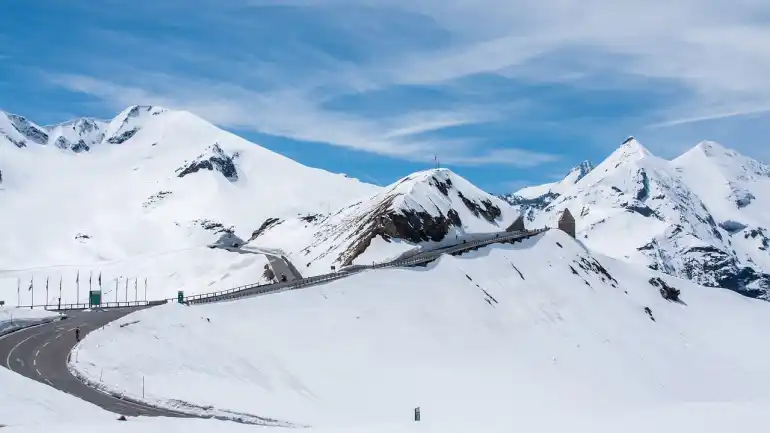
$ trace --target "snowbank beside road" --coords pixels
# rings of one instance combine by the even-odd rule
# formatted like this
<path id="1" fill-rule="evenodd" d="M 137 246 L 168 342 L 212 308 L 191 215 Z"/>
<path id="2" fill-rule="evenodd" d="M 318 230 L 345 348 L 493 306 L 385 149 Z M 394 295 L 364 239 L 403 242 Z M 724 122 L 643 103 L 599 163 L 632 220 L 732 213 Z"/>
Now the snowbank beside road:
<path id="1" fill-rule="evenodd" d="M 0 336 L 21 328 L 51 321 L 64 317 L 60 314 L 52 311 L 28 309 L 0 307 Z"/>
<path id="2" fill-rule="evenodd" d="M 114 418 L 112 414 L 90 404 L 38 382 L 29 379 L 4 368 L 0 368 L 0 425 L 6 426 L 8 432 L 16 431 L 12 427 L 28 425 L 36 426 L 32 431 L 62 431 L 59 423 L 81 421 L 107 421 Z"/>
<path id="3" fill-rule="evenodd" d="M 763 343 L 770 320 L 770 305 L 722 289 L 701 287 L 669 276 L 662 279 L 680 290 L 684 303 L 667 302 L 648 280 L 660 274 L 604 257 L 594 257 L 577 242 L 555 230 L 517 244 L 489 247 L 457 257 L 445 257 L 427 268 L 368 271 L 325 285 L 238 301 L 197 307 L 170 305 L 138 312 L 88 336 L 82 345 L 77 369 L 96 379 L 103 372 L 103 383 L 139 398 L 144 376 L 148 401 L 170 405 L 175 400 L 245 412 L 292 422 L 324 425 L 393 423 L 411 417 L 413 408 L 421 405 L 424 419 L 461 423 L 481 418 L 495 425 L 512 425 L 532 413 L 555 414 L 568 409 L 601 415 L 622 410 L 641 410 L 652 405 L 664 410 L 696 401 L 755 402 L 760 405 L 770 401 L 770 376 L 765 363 L 770 351 Z"/>

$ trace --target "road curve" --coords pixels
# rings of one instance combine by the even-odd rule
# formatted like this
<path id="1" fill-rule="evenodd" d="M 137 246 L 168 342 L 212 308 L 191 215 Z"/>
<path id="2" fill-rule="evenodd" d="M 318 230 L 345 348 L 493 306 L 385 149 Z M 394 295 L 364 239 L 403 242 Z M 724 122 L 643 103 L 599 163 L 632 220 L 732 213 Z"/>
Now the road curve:
<path id="1" fill-rule="evenodd" d="M 81 339 L 90 332 L 136 310 L 136 308 L 123 308 L 119 309 L 67 312 L 67 319 L 32 327 L 15 332 L 0 339 L 0 365 L 12 371 L 62 391 L 114 413 L 130 416 L 194 417 L 190 415 L 122 399 L 102 392 L 90 387 L 71 374 L 67 365 L 68 354 L 77 342 L 74 331 L 75 327 L 80 327 Z"/>

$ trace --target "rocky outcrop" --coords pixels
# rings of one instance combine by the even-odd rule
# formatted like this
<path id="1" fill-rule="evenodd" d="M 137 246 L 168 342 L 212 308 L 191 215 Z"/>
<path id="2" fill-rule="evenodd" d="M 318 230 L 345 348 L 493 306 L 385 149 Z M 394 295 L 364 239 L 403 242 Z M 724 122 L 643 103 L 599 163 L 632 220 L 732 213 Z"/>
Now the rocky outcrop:
<path id="1" fill-rule="evenodd" d="M 248 241 L 252 241 L 256 239 L 260 236 L 267 230 L 283 222 L 280 218 L 269 218 L 262 223 L 262 225 L 258 229 L 254 230 Z"/>
<path id="2" fill-rule="evenodd" d="M 195 224 L 198 225 L 204 229 L 212 232 L 216 234 L 222 233 L 233 234 L 235 229 L 233 226 L 226 227 L 220 222 L 207 219 L 198 219 L 191 221 Z"/>
<path id="3" fill-rule="evenodd" d="M 222 174 L 229 181 L 234 182 L 238 180 L 238 173 L 234 161 L 238 156 L 237 152 L 231 155 L 227 155 L 217 143 L 211 146 L 201 155 L 193 161 L 188 163 L 176 170 L 177 176 L 181 178 L 201 170 L 216 171 Z"/>
<path id="4" fill-rule="evenodd" d="M 153 206 L 163 201 L 167 197 L 173 193 L 170 191 L 159 191 L 159 192 L 151 196 L 143 203 L 143 207 L 148 208 Z"/>
<path id="5" fill-rule="evenodd" d="M 139 130 L 138 126 L 133 128 L 125 131 L 117 135 L 110 137 L 106 142 L 113 144 L 121 144 L 133 137 Z"/>
<path id="6" fill-rule="evenodd" d="M 664 280 L 659 277 L 654 277 L 649 280 L 649 283 L 653 286 L 659 289 L 660 295 L 665 299 L 674 302 L 681 302 L 680 297 L 681 291 L 667 284 Z"/>
<path id="7" fill-rule="evenodd" d="M 6 114 L 11 124 L 17 132 L 27 139 L 35 143 L 43 145 L 47 144 L 49 138 L 47 133 L 41 129 L 35 126 L 28 120 L 22 116 L 11 114 Z M 22 145 L 16 144 L 19 147 L 24 147 L 23 142 Z"/>
<path id="8" fill-rule="evenodd" d="M 491 200 L 482 200 L 479 202 L 466 198 L 461 191 L 456 192 L 465 206 L 476 216 L 483 216 L 487 221 L 491 222 L 500 217 L 502 213 L 499 207 L 492 204 Z"/>

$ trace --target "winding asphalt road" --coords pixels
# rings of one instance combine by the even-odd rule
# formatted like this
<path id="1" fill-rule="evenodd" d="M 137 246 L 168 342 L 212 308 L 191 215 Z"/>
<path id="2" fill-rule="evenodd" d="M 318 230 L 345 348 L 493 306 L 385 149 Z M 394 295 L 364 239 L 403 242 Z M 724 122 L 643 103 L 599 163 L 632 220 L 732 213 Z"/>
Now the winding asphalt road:
<path id="1" fill-rule="evenodd" d="M 67 362 L 71 350 L 77 343 L 74 330 L 79 326 L 82 339 L 90 332 L 139 309 L 148 307 L 129 307 L 87 311 L 72 311 L 67 313 L 68 319 L 48 323 L 20 330 L 0 338 L 0 365 L 12 371 L 62 391 L 114 413 L 129 416 L 141 416 L 189 418 L 196 416 L 150 406 L 139 402 L 126 400 L 88 386 L 70 373 Z M 426 261 L 434 259 L 443 254 L 451 254 L 479 247 L 472 243 L 449 246 L 410 257 L 409 261 Z M 269 256 L 271 265 L 285 271 L 291 279 L 301 279 L 301 275 L 282 258 Z M 509 242 L 519 240 L 540 232 L 536 231 L 523 236 L 519 234 L 495 234 L 493 242 Z"/>
<path id="2" fill-rule="evenodd" d="M 140 403 L 121 399 L 89 387 L 70 373 L 67 364 L 68 355 L 76 343 L 74 328 L 80 327 L 81 338 L 93 330 L 97 329 L 110 322 L 137 310 L 136 308 L 68 312 L 66 319 L 28 328 L 9 334 L 0 340 L 0 364 L 12 371 L 67 393 L 112 412 L 128 416 L 192 417 L 189 415 L 144 405 Z"/>

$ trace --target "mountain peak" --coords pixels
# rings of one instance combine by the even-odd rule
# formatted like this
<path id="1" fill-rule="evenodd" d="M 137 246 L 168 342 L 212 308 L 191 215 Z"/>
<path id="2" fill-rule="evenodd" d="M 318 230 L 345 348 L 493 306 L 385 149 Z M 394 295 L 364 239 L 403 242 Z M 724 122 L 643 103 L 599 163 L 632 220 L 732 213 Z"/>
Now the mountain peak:
<path id="1" fill-rule="evenodd" d="M 569 172 L 565 178 L 563 182 L 567 182 L 571 184 L 577 183 L 579 181 L 596 167 L 588 160 L 584 160 L 579 164 L 573 167 Z"/>
<path id="2" fill-rule="evenodd" d="M 608 157 L 607 161 L 612 161 L 614 166 L 619 163 L 629 161 L 637 161 L 647 157 L 652 156 L 652 153 L 644 146 L 632 136 L 623 141 L 623 142 L 619 148 Z"/>
<path id="3" fill-rule="evenodd" d="M 698 151 L 710 157 L 720 155 L 720 154 L 729 155 L 735 154 L 735 151 L 727 148 L 719 143 L 712 141 L 705 140 L 698 143 L 692 150 Z"/>
<path id="4" fill-rule="evenodd" d="M 641 153 L 647 155 L 651 154 L 648 149 L 644 146 L 634 137 L 630 136 L 621 144 L 620 149 L 631 152 L 631 151 Z"/>

